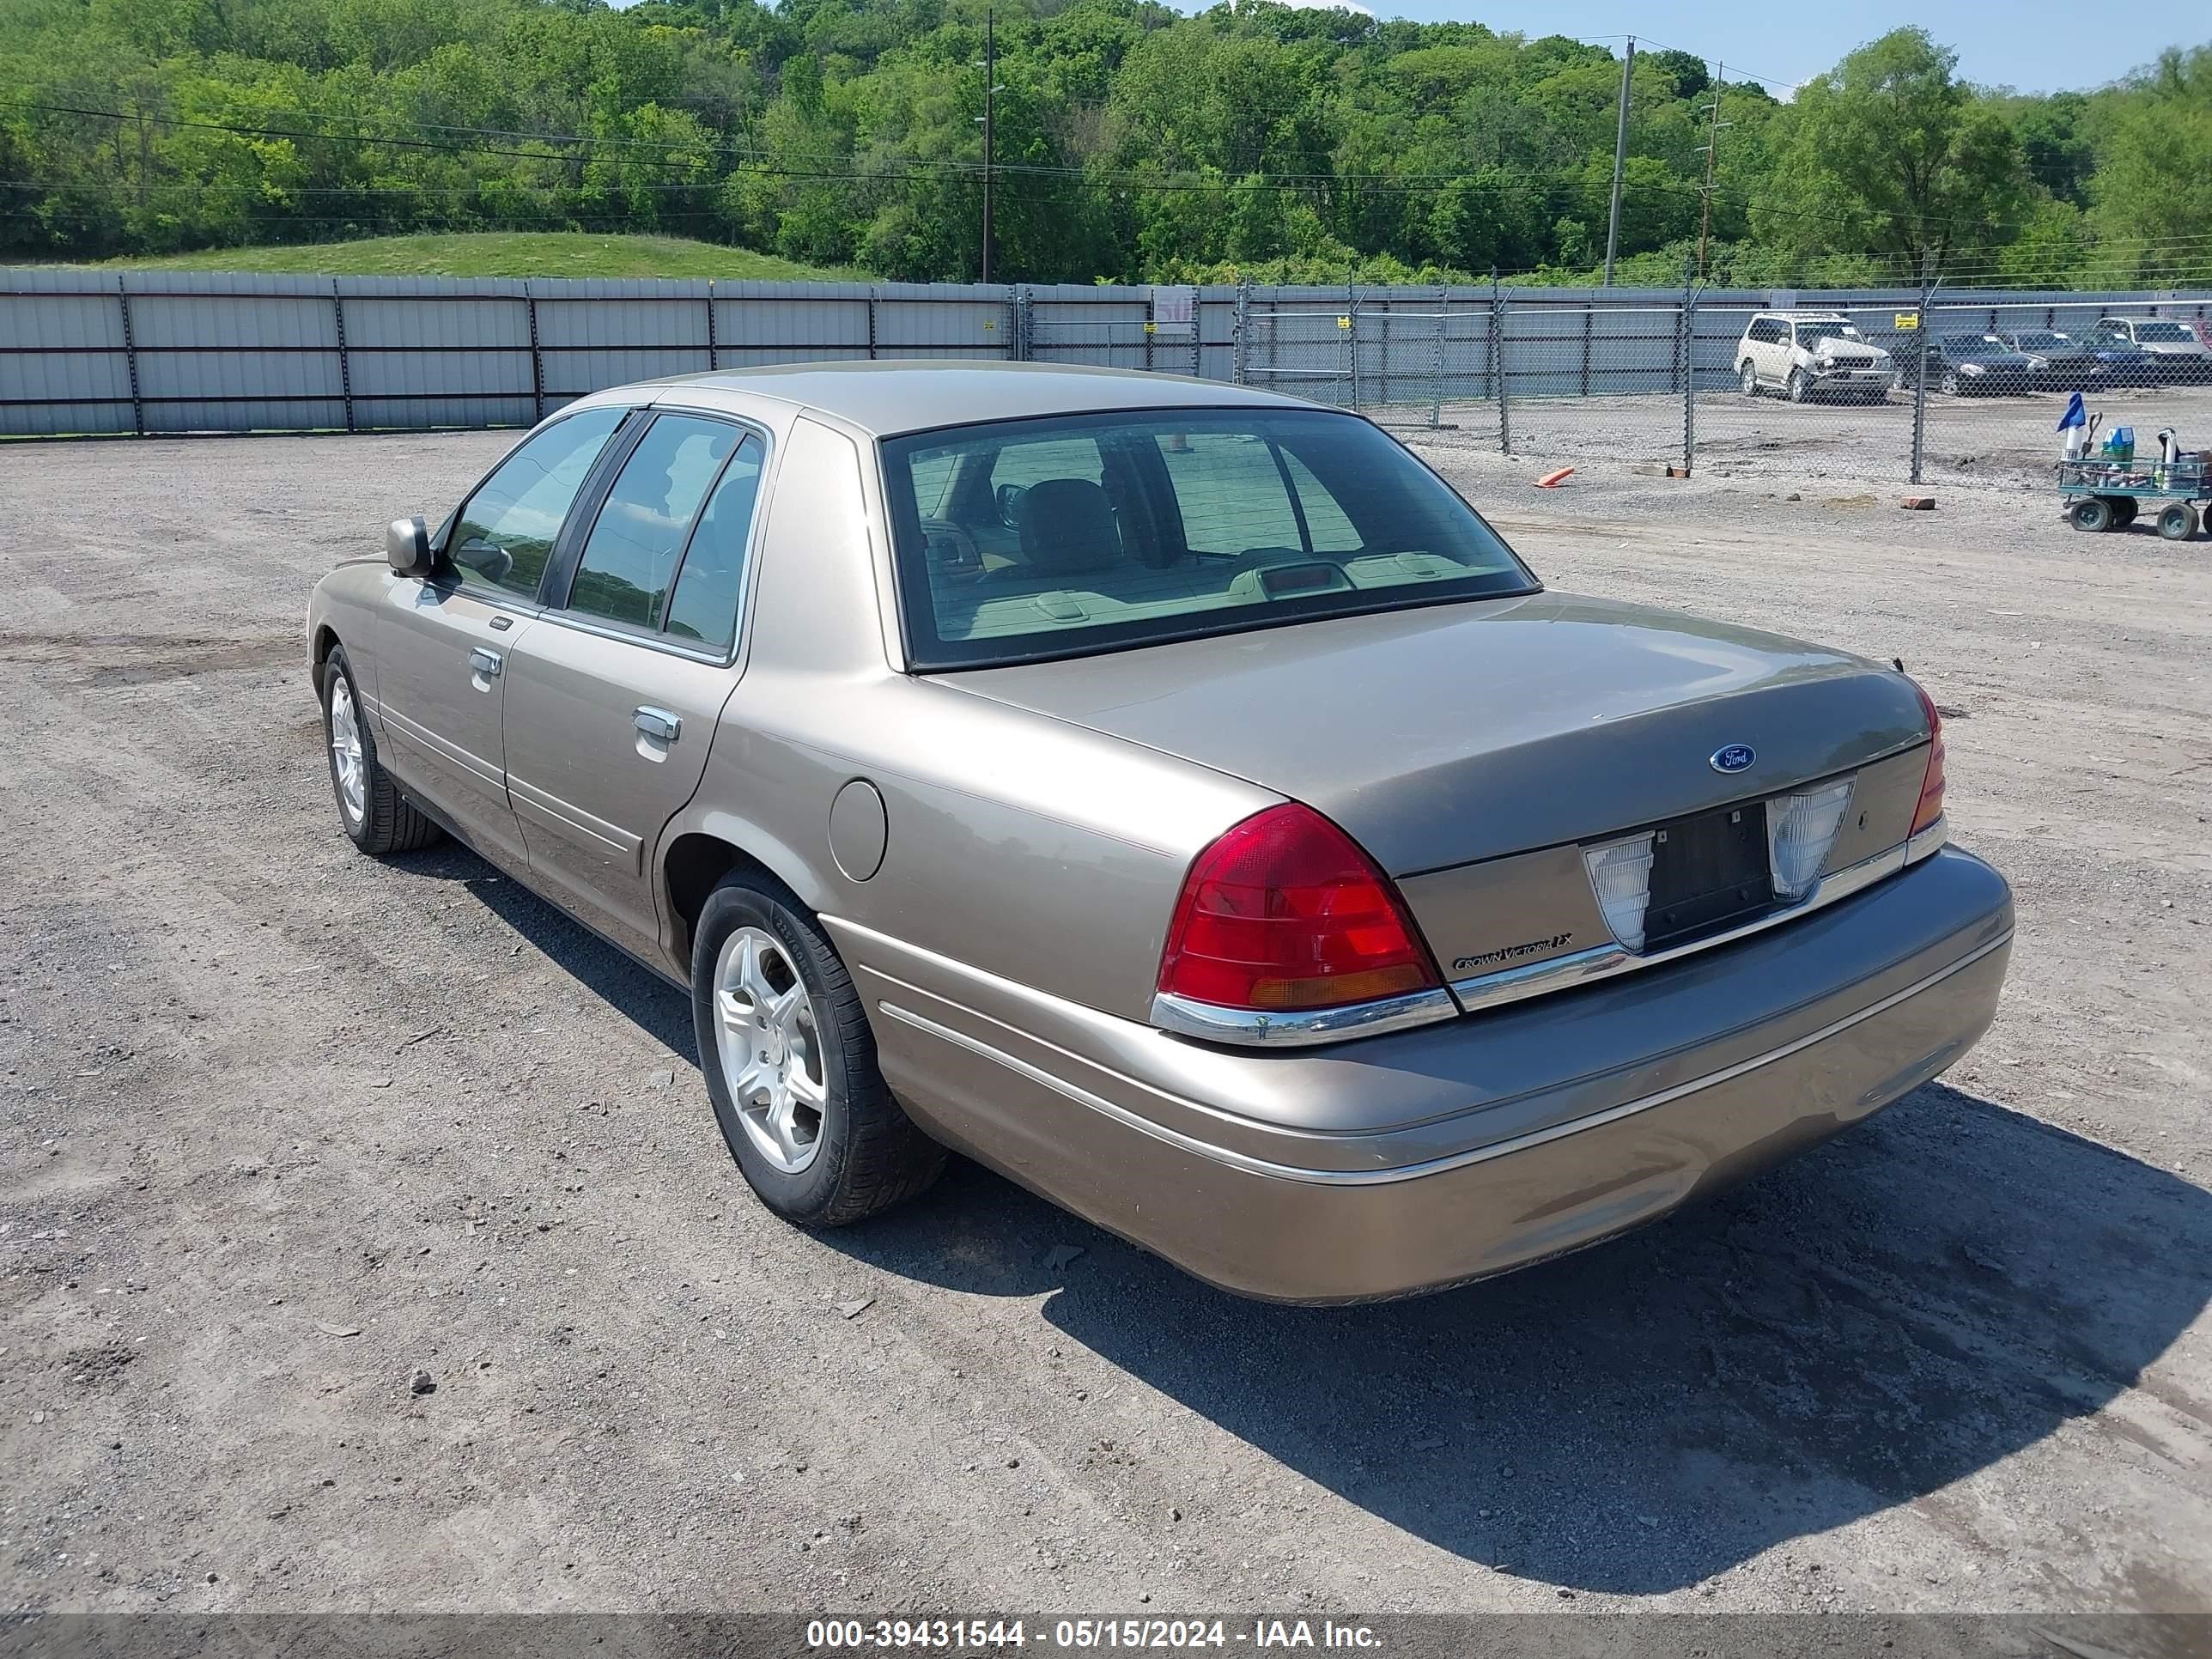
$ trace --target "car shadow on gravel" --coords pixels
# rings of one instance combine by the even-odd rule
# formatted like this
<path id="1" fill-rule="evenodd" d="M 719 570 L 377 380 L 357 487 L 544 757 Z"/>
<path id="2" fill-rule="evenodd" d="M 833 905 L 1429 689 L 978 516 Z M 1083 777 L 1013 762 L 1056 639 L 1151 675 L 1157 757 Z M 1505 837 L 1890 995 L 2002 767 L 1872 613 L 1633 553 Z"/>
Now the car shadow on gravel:
<path id="1" fill-rule="evenodd" d="M 867 1228 L 824 1237 L 884 1271 L 980 1294 L 1047 1295 L 1043 1316 L 1066 1335 L 1332 1492 L 1432 1544 L 1534 1582 L 1596 1591 L 1650 1594 L 1694 1586 L 1772 1547 L 1930 1494 L 2096 1412 L 2127 1388 L 2197 1318 L 2212 1293 L 2212 1194 L 2146 1164 L 1950 1087 L 1933 1084 L 1856 1131 L 1714 1202 L 1581 1255 L 1431 1298 L 1332 1310 L 1273 1307 L 1230 1297 L 967 1165 L 937 1194 Z M 2116 1435 L 2152 1436 L 2139 1412 Z"/>
<path id="2" fill-rule="evenodd" d="M 456 882 L 535 949 L 657 1042 L 690 1064 L 697 1065 L 698 1053 L 690 1000 L 686 994 L 467 848 L 448 840 L 407 860 L 408 870 L 416 877 Z"/>
<path id="3" fill-rule="evenodd" d="M 823 1242 L 885 1273 L 975 1295 L 1043 1297 L 1043 1316 L 1070 1339 L 1344 1498 L 1437 1546 L 1540 1583 L 1644 1595 L 1691 1587 L 1785 1543 L 1930 1494 L 2103 1408 L 2189 1328 L 2212 1298 L 2212 1194 L 2154 1166 L 1945 1085 L 1935 1084 L 1841 1138 L 1712 1202 L 1582 1255 L 1439 1296 L 1344 1310 L 1273 1307 L 1231 1297 L 960 1159 L 933 1193 L 866 1226 L 819 1235 Z M 549 958 L 674 1053 L 696 1063 L 687 998 L 474 855 L 450 846 L 410 861 L 421 875 L 458 882 Z M 2151 1419 L 2137 1412 L 2120 1434 L 2141 1440 Z"/>

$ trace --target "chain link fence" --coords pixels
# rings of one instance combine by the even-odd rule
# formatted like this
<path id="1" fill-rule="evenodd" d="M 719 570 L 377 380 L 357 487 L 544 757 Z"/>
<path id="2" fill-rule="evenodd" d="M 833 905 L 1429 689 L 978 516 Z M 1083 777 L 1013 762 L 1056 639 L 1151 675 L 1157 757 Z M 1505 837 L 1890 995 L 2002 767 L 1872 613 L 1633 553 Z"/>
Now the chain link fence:
<path id="1" fill-rule="evenodd" d="M 1536 289 L 1497 285 L 1480 289 L 1242 291 L 1237 309 L 1235 367 L 1238 380 L 1358 411 L 1420 442 L 1475 446 L 1544 466 L 1618 463 L 1649 471 L 1771 477 L 1796 484 L 1972 482 L 2023 489 L 2053 487 L 2063 439 L 2058 424 L 2074 392 L 2082 392 L 2100 445 L 2120 428 L 2134 433 L 2136 458 L 2156 457 L 2160 431 L 2183 453 L 2212 447 L 2212 300 L 2184 296 L 1964 295 L 1934 290 L 1817 295 Z"/>

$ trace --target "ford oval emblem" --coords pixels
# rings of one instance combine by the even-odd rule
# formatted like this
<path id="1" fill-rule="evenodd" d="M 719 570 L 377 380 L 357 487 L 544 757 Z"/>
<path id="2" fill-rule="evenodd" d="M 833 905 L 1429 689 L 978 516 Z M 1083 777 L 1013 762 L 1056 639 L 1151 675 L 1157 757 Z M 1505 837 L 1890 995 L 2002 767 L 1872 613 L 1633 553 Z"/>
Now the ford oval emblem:
<path id="1" fill-rule="evenodd" d="M 1733 744 L 1718 750 L 1709 757 L 1709 763 L 1716 771 L 1724 774 L 1735 774 L 1746 770 L 1753 765 L 1756 758 L 1754 750 L 1747 744 Z"/>

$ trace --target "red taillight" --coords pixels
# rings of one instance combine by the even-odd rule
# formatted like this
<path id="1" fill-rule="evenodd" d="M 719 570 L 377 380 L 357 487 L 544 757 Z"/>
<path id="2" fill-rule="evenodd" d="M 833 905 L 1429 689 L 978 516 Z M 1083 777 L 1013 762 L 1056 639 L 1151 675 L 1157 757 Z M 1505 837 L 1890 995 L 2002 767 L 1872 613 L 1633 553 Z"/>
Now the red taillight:
<path id="1" fill-rule="evenodd" d="M 1942 720 L 1937 708 L 1925 689 L 1915 683 L 1915 688 L 1928 719 L 1930 738 L 1929 755 L 1921 792 L 1911 826 L 1911 833 L 1916 835 L 1943 816 L 1945 787 L 1945 748 Z"/>
<path id="2" fill-rule="evenodd" d="M 1387 878 L 1340 829 L 1307 806 L 1288 804 L 1261 811 L 1231 828 L 1196 859 L 1188 875 L 1170 928 L 1158 987 L 1161 992 L 1218 1006 L 1273 1012 L 1335 1007 L 1433 988 L 1441 982 Z"/>

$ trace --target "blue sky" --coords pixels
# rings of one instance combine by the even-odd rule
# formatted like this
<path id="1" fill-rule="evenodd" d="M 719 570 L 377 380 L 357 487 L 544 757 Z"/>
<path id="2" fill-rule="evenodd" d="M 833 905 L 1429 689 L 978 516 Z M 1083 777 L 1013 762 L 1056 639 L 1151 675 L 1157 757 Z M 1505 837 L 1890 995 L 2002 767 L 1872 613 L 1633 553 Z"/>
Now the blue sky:
<path id="1" fill-rule="evenodd" d="M 1842 7 L 1779 6 L 1746 0 L 1584 0 L 1571 7 L 1522 0 L 1367 0 L 1364 9 L 1425 21 L 1472 19 L 1498 30 L 1535 36 L 1557 33 L 1586 39 L 1635 34 L 1640 42 L 1676 46 L 1729 64 L 1730 79 L 1764 77 L 1789 84 L 1831 67 L 1851 49 L 1897 27 L 1917 22 L 1959 53 L 1960 73 L 1971 81 L 2031 91 L 2087 88 L 2106 83 L 2153 59 L 2162 46 L 2212 35 L 2212 26 L 2187 27 L 2191 6 L 2112 12 L 2048 0 L 1981 0 L 1916 6 L 1886 0 Z M 1617 38 L 1600 40 L 1618 53 L 1623 43 Z"/>

